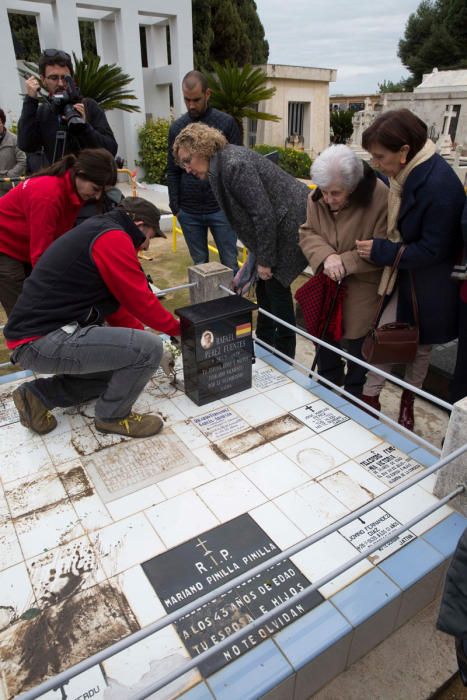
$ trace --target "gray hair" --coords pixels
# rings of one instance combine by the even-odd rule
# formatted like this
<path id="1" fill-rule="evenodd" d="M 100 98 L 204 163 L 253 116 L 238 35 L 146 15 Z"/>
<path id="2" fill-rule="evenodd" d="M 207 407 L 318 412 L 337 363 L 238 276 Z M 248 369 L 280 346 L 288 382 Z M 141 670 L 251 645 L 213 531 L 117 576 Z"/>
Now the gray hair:
<path id="1" fill-rule="evenodd" d="M 346 145 L 331 145 L 320 154 L 312 164 L 311 173 L 312 180 L 320 189 L 325 189 L 332 185 L 339 185 L 344 189 L 350 192 L 354 191 L 360 181 L 363 177 L 364 171 L 362 160 Z"/>

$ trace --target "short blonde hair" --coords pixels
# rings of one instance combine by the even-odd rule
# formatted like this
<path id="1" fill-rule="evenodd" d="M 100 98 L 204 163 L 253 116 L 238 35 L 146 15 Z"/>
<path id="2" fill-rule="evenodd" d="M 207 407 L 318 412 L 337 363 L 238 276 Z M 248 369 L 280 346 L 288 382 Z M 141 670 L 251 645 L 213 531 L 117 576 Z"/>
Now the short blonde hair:
<path id="1" fill-rule="evenodd" d="M 185 149 L 191 155 L 196 155 L 201 156 L 209 160 L 215 153 L 223 149 L 227 144 L 227 140 L 222 132 L 203 123 L 198 122 L 189 125 L 182 130 L 177 136 L 174 142 L 173 149 L 173 154 L 176 161 L 178 161 L 178 153 L 180 148 Z"/>

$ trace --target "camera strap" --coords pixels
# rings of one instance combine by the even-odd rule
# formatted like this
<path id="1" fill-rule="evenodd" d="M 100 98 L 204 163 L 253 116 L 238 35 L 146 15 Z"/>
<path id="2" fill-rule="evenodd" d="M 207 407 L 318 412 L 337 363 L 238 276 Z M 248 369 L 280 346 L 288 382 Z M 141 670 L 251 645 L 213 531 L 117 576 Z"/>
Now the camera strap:
<path id="1" fill-rule="evenodd" d="M 59 129 L 56 133 L 54 149 L 53 156 L 53 163 L 63 158 L 65 154 L 66 140 L 67 134 L 66 130 Z"/>

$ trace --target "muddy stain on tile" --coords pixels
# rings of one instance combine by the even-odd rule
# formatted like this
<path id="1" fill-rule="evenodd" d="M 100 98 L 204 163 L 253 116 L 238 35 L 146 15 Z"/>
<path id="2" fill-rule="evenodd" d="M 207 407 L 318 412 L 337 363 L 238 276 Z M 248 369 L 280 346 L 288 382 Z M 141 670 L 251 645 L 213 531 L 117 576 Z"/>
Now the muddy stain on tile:
<path id="1" fill-rule="evenodd" d="M 0 672 L 7 690 L 8 700 L 97 652 L 139 629 L 137 621 L 123 593 L 108 582 L 68 598 L 59 604 L 46 608 L 40 615 L 29 621 L 21 621 L 0 635 Z"/>
<path id="2" fill-rule="evenodd" d="M 303 424 L 293 416 L 289 414 L 284 415 L 271 420 L 256 427 L 256 429 L 265 440 L 269 442 L 290 433 L 303 427 Z"/>
<path id="3" fill-rule="evenodd" d="M 82 466 L 74 466 L 59 475 L 65 489 L 69 496 L 73 496 L 75 498 L 82 498 L 91 496 L 95 492 Z"/>
<path id="4" fill-rule="evenodd" d="M 224 459 L 231 459 L 262 445 L 266 442 L 265 438 L 255 429 L 251 428 L 249 430 L 226 439 L 213 445 L 217 453 Z"/>

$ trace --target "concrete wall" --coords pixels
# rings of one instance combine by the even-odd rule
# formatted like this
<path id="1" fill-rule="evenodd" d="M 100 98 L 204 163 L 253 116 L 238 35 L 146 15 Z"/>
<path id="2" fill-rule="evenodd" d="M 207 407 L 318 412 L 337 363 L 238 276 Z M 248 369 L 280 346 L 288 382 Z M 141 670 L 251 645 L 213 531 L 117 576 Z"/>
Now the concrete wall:
<path id="1" fill-rule="evenodd" d="M 316 155 L 329 145 L 329 82 L 336 79 L 336 71 L 331 69 L 310 68 L 291 66 L 278 66 L 268 64 L 265 68 L 268 79 L 267 86 L 276 88 L 276 93 L 270 100 L 260 103 L 259 110 L 268 112 L 281 117 L 281 122 L 258 121 L 256 144 L 265 144 L 284 147 L 286 139 L 289 134 L 288 121 L 288 108 L 289 102 L 302 102 L 306 104 L 304 126 L 304 148 L 312 157 Z"/>
<path id="2" fill-rule="evenodd" d="M 25 91 L 18 73 L 8 18 L 8 10 L 36 16 L 41 48 L 58 48 L 81 55 L 78 19 L 94 20 L 98 52 L 102 63 L 116 63 L 133 78 L 130 89 L 137 97 L 141 113 L 129 113 L 116 110 L 106 113 L 119 144 L 119 155 L 125 157 L 131 169 L 138 156 L 137 130 L 145 123 L 147 113 L 155 117 L 168 117 L 170 113 L 169 96 L 169 84 L 173 87 L 175 117 L 184 111 L 181 83 L 182 76 L 193 67 L 191 0 L 91 0 L 82 8 L 73 0 L 46 0 L 37 2 L 25 0 L 0 0 L 0 44 L 2 48 L 2 69 L 0 73 L 0 104 L 7 111 L 9 121 L 18 119 L 21 111 L 21 92 Z M 147 26 L 148 68 L 143 68 L 141 60 L 139 25 Z M 166 25 L 170 26 L 171 48 L 171 66 L 167 63 Z"/>

